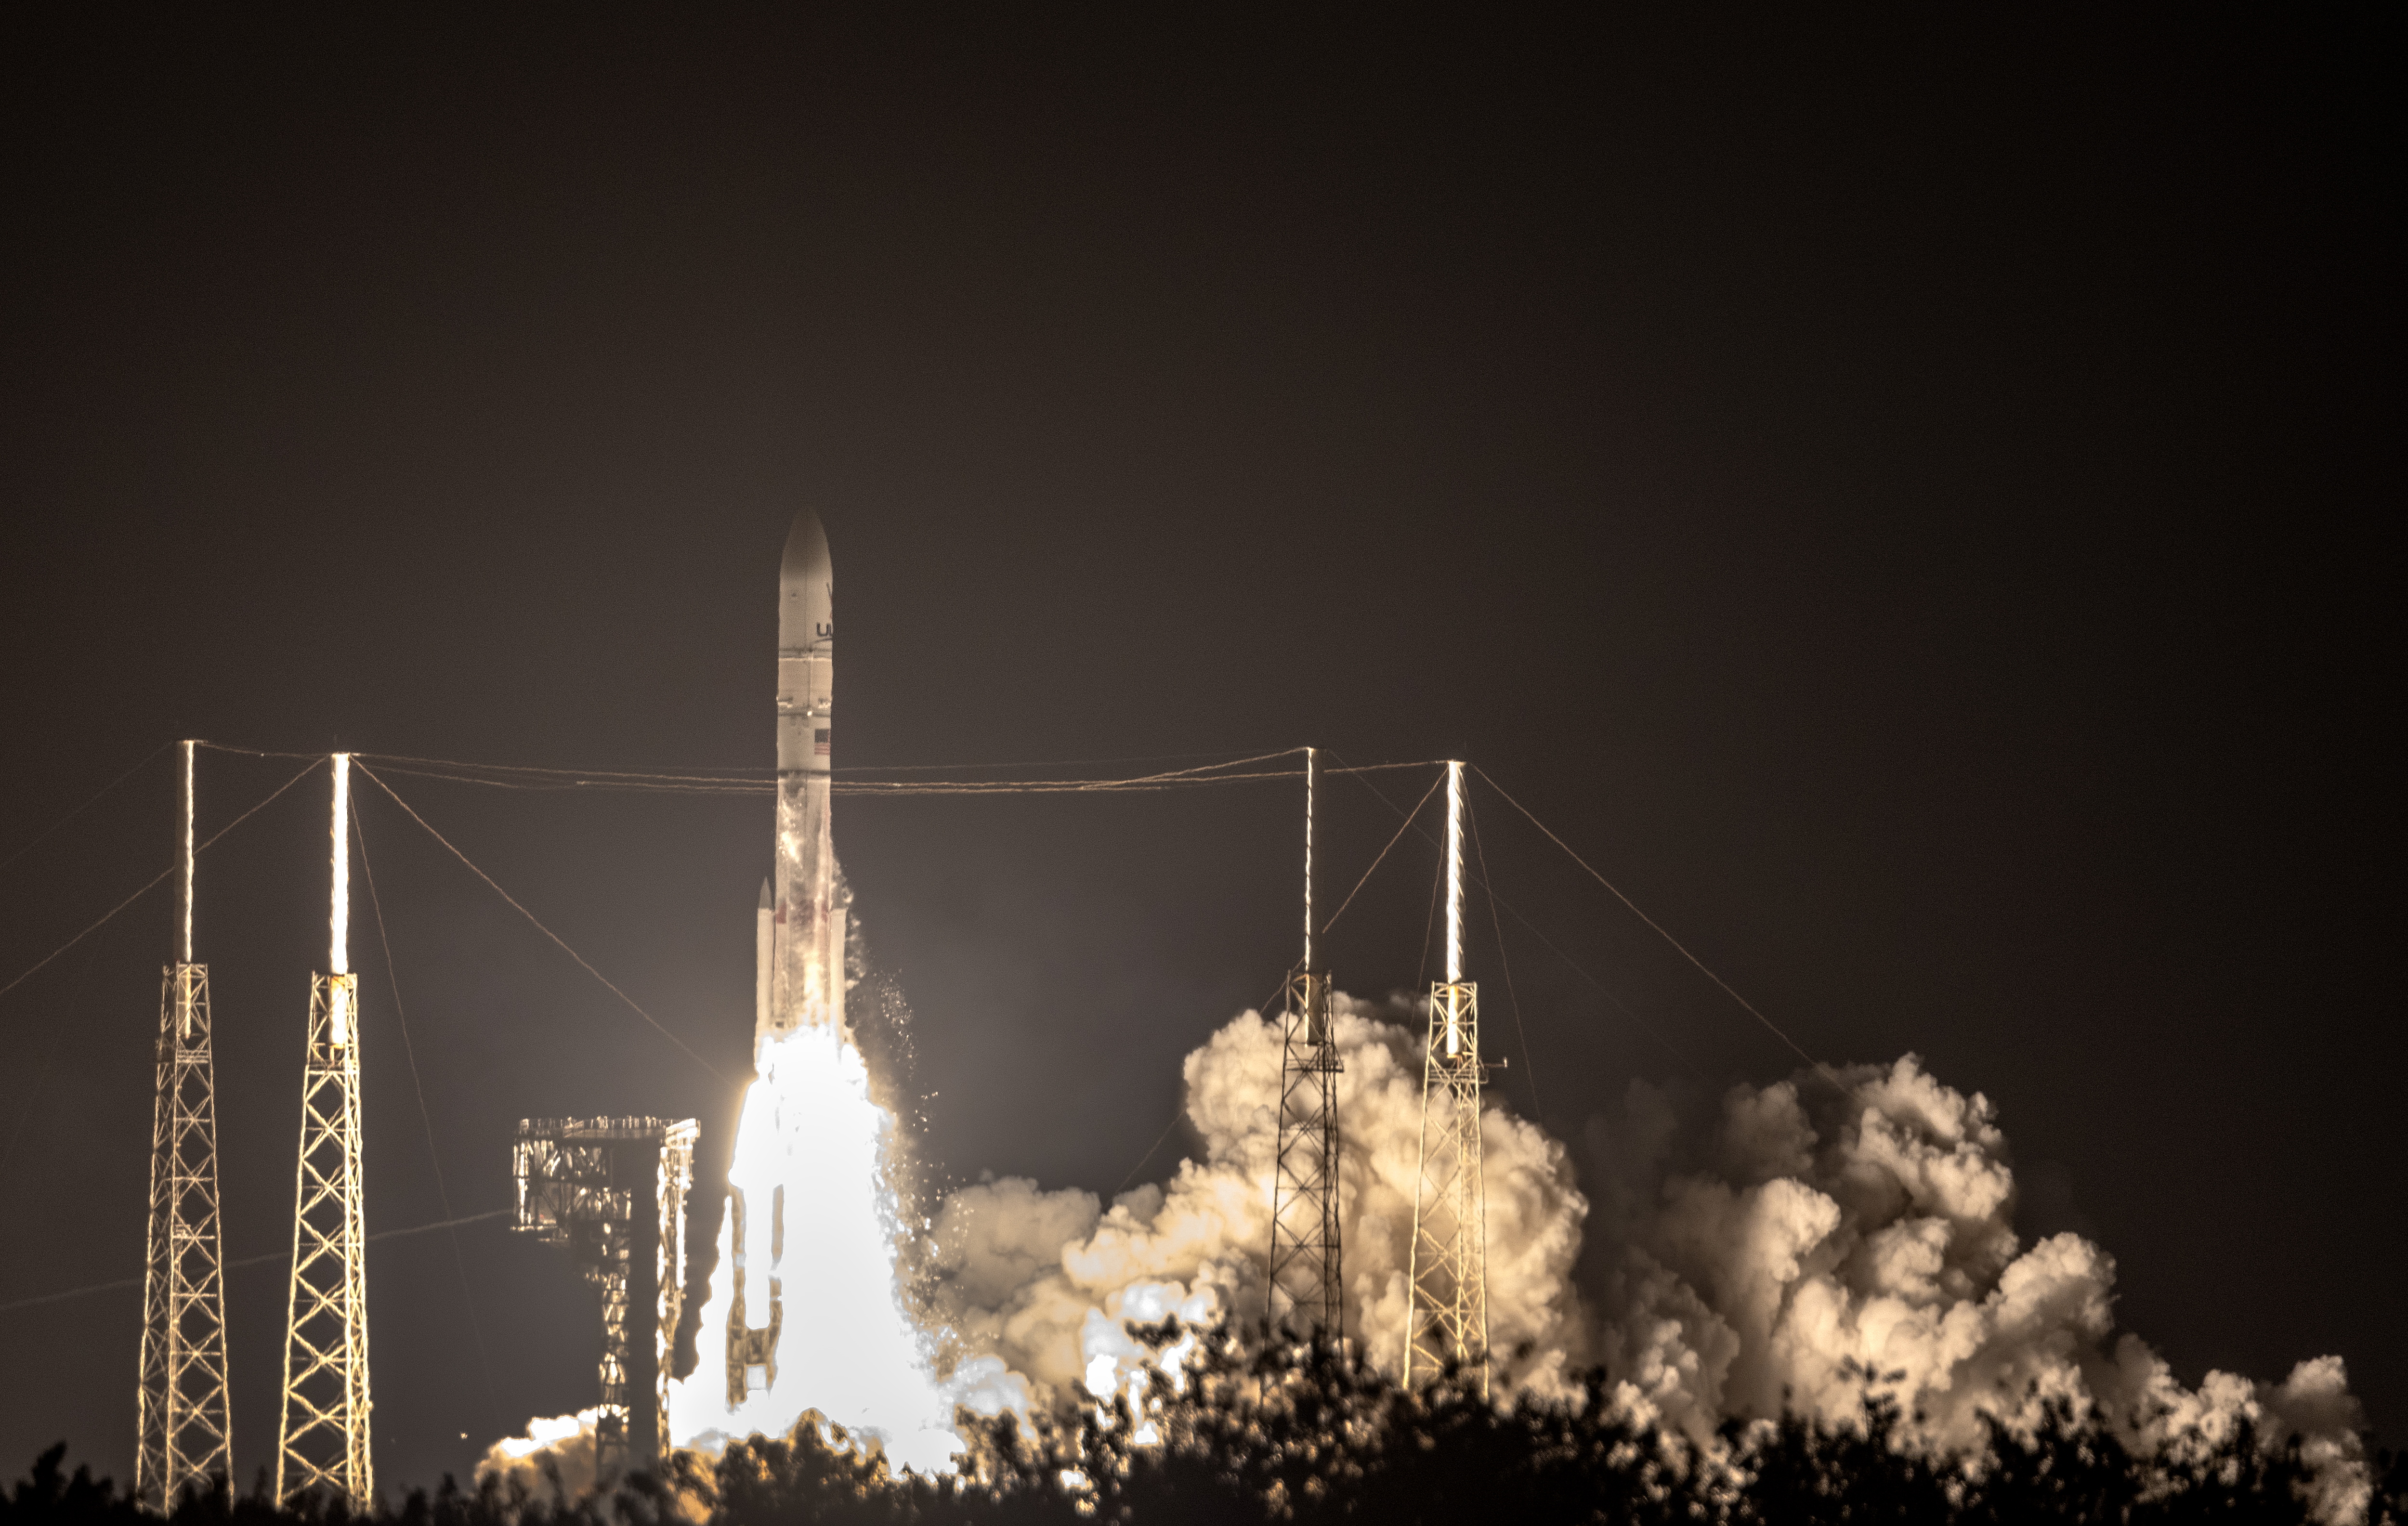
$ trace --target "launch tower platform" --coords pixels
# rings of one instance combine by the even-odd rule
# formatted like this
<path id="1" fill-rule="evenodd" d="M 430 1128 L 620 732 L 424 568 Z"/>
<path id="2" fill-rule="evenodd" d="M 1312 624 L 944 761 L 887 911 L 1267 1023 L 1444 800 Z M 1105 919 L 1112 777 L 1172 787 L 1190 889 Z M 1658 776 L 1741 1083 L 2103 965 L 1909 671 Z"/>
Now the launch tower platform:
<path id="1" fill-rule="evenodd" d="M 666 1444 L 663 1423 L 671 1355 L 683 1304 L 686 1199 L 692 1183 L 696 1121 L 638 1117 L 522 1120 L 514 1134 L 513 1156 L 517 1207 L 514 1228 L 568 1247 L 580 1271 L 601 1293 L 600 1417 L 595 1437 L 597 1477 L 605 1481 L 656 1463 Z"/>

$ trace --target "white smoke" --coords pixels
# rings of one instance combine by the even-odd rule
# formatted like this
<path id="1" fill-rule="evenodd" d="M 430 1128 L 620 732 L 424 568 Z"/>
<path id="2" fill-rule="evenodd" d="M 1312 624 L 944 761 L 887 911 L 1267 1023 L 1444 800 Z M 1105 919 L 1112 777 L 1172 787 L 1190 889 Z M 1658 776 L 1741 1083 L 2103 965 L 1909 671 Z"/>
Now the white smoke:
<path id="1" fill-rule="evenodd" d="M 1123 1192 L 1107 1210 L 1094 1193 L 1010 1178 L 959 1190 L 935 1214 L 933 1310 L 954 1333 L 959 1349 L 996 1354 L 1044 1401 L 1062 1401 L 1077 1380 L 1100 1395 L 1125 1384 L 1142 1359 L 1122 1324 L 1161 1319 L 1258 1320 L 1264 1313 L 1281 1045 L 1277 1025 L 1250 1011 L 1224 1027 L 1184 1061 L 1185 1119 L 1203 1141 L 1202 1158 L 1183 1161 L 1168 1183 Z M 1421 1076 L 1417 1039 L 1403 1027 L 1380 1020 L 1372 1005 L 1335 995 L 1331 1018 L 1344 1069 L 1337 1080 L 1341 1123 L 1340 1196 L 1347 1333 L 1384 1372 L 1399 1367 L 1419 1146 Z M 1532 1124 L 1494 1107 L 1484 1117 L 1490 1336 L 1506 1389 L 1560 1395 L 1594 1354 L 1571 1274 L 1587 1209 L 1564 1147 Z"/>
<path id="2" fill-rule="evenodd" d="M 2175 1454 L 2220 1441 L 2244 1418 L 2269 1441 L 2298 1433 L 2325 1519 L 2361 1518 L 2370 1493 L 2357 1406 L 2339 1357 L 2302 1362 L 2278 1386 L 2215 1372 L 2190 1390 L 2136 1335 L 2114 1333 L 2112 1257 L 2071 1234 L 2025 1246 L 2014 1229 L 2014 1183 L 1992 1105 L 1938 1083 L 1912 1055 L 1888 1067 L 1862 1066 L 1730 1091 L 1711 1120 L 1684 1129 L 1663 1092 L 1635 1084 L 1619 1117 L 1591 1124 L 1589 1144 L 1608 1166 L 1598 1185 L 1601 1271 L 1584 1300 L 1573 1277 L 1590 1209 L 1563 1145 L 1497 1105 L 1484 1117 L 1489 1319 L 1498 1395 L 1564 1396 L 1580 1372 L 1601 1363 L 1621 1410 L 1708 1441 L 1725 1418 L 1769 1419 L 1789 1409 L 1842 1425 L 1860 1418 L 1868 1374 L 1900 1405 L 1908 1441 L 1950 1453 L 1979 1448 L 1985 1414 L 2028 1428 L 2050 1398 L 2110 1423 L 2138 1454 Z M 1122 1327 L 1162 1317 L 1262 1316 L 1279 1060 L 1277 1029 L 1249 1011 L 1186 1058 L 1186 1118 L 1204 1146 L 1165 1186 L 1144 1185 L 1104 1206 L 1094 1194 L 1010 1178 L 959 1190 L 935 1214 L 933 1306 L 962 1350 L 994 1354 L 1043 1402 L 1125 1387 L 1147 1356 Z M 1419 1035 L 1338 996 L 1346 1331 L 1375 1367 L 1394 1376 L 1400 1364 L 1420 1109 Z"/>
<path id="3" fill-rule="evenodd" d="M 2050 1399 L 2110 1424 L 2137 1454 L 2180 1454 L 2222 1441 L 2244 1417 L 2269 1440 L 2300 1434 L 2324 1519 L 2359 1519 L 2370 1496 L 2359 1414 L 2338 1356 L 2300 1362 L 2280 1386 L 2215 1371 L 2188 1390 L 2136 1334 L 2113 1333 L 2114 1259 L 2094 1243 L 2066 1233 L 2026 1246 L 2014 1229 L 2014 1183 L 1993 1105 L 1939 1083 L 1912 1054 L 1891 1064 L 1811 1072 L 1769 1087 L 1732 1087 L 1712 1118 L 1685 1126 L 1661 1091 L 1634 1082 L 1618 1118 L 1590 1124 L 1609 1268 L 1599 1302 L 1604 1362 L 1628 1412 L 1704 1436 L 1723 1417 L 1770 1417 L 1788 1408 L 1842 1424 L 1859 1411 L 1867 1375 L 1899 1404 L 1909 1438 L 1949 1452 L 1978 1448 L 1986 1414 L 2027 1434 Z"/>
<path id="4" fill-rule="evenodd" d="M 596 1480 L 596 1434 L 602 1412 L 597 1406 L 567 1416 L 532 1419 L 525 1435 L 494 1442 L 477 1464 L 476 1476 L 481 1482 L 491 1476 L 507 1489 L 513 1485 L 524 1489 L 531 1498 L 573 1500 L 591 1490 Z"/>

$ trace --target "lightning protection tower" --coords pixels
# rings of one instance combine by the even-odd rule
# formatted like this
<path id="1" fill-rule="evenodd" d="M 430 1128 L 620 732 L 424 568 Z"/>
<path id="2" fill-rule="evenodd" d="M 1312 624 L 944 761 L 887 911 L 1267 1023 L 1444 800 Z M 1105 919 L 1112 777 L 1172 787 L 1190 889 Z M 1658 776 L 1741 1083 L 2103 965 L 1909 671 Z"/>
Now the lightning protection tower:
<path id="1" fill-rule="evenodd" d="M 1409 1267 L 1409 1305 L 1404 1370 L 1408 1385 L 1417 1375 L 1433 1376 L 1450 1362 L 1480 1366 L 1482 1391 L 1488 1391 L 1481 1114 L 1484 1070 L 1479 1057 L 1476 984 L 1462 979 L 1462 763 L 1449 762 L 1446 854 L 1447 907 L 1444 979 L 1433 985 L 1430 997 L 1420 1134 L 1420 1162 Z"/>
<path id="2" fill-rule="evenodd" d="M 280 1501 L 315 1493 L 338 1494 L 355 1513 L 368 1508 L 373 1498 L 367 1316 L 365 1283 L 358 1007 L 355 975 L 348 967 L 349 753 L 333 754 L 332 878 L 329 973 L 313 979 L 303 1085 L 294 1238 L 276 1488 Z"/>
<path id="3" fill-rule="evenodd" d="M 136 1496 L 145 1506 L 165 1513 L 188 1489 L 225 1490 L 232 1476 L 222 1240 L 208 969 L 192 959 L 194 873 L 194 780 L 195 743 L 183 742 L 183 849 L 178 959 L 165 968 L 156 1069 L 143 1334 L 140 1358 Z"/>
<path id="4" fill-rule="evenodd" d="M 1341 1067 L 1330 1029 L 1328 976 L 1313 966 L 1313 834 L 1317 753 L 1306 749 L 1303 959 L 1286 979 L 1282 1018 L 1283 1049 L 1269 1253 L 1269 1314 L 1275 1325 L 1317 1329 L 1334 1342 L 1343 1337 L 1343 1292 L 1340 1196 L 1340 1134 L 1336 1085 Z"/>
<path id="5" fill-rule="evenodd" d="M 567 1247 L 580 1271 L 600 1292 L 603 1333 L 596 1448 L 597 1478 L 607 1481 L 656 1465 L 666 1439 L 663 1433 L 672 1351 L 683 1304 L 686 1205 L 697 1123 L 642 1117 L 521 1120 L 512 1145 L 517 1210 L 513 1228 Z"/>

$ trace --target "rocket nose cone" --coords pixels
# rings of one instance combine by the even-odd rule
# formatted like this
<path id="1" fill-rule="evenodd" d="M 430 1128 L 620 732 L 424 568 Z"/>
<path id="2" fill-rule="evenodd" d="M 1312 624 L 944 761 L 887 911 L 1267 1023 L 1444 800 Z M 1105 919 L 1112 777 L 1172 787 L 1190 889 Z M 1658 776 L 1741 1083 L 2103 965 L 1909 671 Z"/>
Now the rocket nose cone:
<path id="1" fill-rule="evenodd" d="M 824 528 L 817 514 L 807 507 L 796 514 L 784 549 L 781 569 L 781 649 L 797 650 L 832 641 L 832 563 Z"/>
<path id="2" fill-rule="evenodd" d="M 808 507 L 796 513 L 784 549 L 781 565 L 781 579 L 788 580 L 815 574 L 824 579 L 830 574 L 831 564 L 824 529 L 817 514 Z"/>
<path id="3" fill-rule="evenodd" d="M 758 904 L 758 909 L 767 911 L 774 909 L 774 903 L 770 879 L 766 876 L 762 883 Z"/>

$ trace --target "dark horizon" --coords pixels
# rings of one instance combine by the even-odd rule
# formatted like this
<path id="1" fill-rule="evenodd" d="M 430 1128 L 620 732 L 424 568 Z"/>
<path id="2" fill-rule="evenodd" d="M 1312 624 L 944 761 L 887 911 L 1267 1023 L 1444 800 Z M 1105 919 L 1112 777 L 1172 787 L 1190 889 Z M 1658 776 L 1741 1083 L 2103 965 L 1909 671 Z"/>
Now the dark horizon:
<path id="1" fill-rule="evenodd" d="M 2075 1230 L 2116 1257 L 2118 1317 L 2191 1382 L 2339 1353 L 2379 1439 L 2408 1434 L 2408 1337 L 2388 1221 L 2408 1174 L 2386 958 L 2396 926 L 2380 629 L 2396 309 L 2380 208 L 2397 201 L 2378 28 L 2263 17 L 2093 18 L 2082 28 L 1928 14 L 1624 20 L 1596 31 L 1352 32 L 1087 17 L 749 21 L 508 15 L 11 21 L 0 601 L 4 857 L 170 739 L 583 768 L 769 768 L 778 549 L 798 505 L 824 517 L 843 614 L 841 768 L 1326 749 L 1350 762 L 1473 760 L 1821 1061 L 1885 1063 L 1907 1052 L 2003 1113 L 2028 1237 Z M 1196 794 L 838 801 L 834 832 L 876 963 L 911 1006 L 916 1149 L 939 1185 L 1010 1174 L 1110 1193 L 1173 1117 L 1182 1059 L 1295 960 L 1294 791 L 1270 782 Z M 503 1206 L 513 1120 L 622 1111 L 701 1119 L 703 1160 L 724 1162 L 737 1103 L 368 789 L 359 800 L 401 1011 L 362 883 L 351 939 L 365 994 L 371 1232 Z M 723 1073 L 749 1062 L 752 906 L 768 859 L 767 798 L 525 793 L 387 776 L 413 806 Z M 0 1304 L 139 1274 L 156 987 L 175 900 L 165 887 L 0 1000 Z M 1790 1075 L 1798 1060 L 1516 818 L 1478 802 L 1496 884 L 1611 997 L 1507 921 L 1470 948 L 1528 1024 L 1498 1091 L 1582 1153 L 1635 1079 L 1712 1094 Z M 592 1309 L 564 1259 L 490 1222 L 447 1234 L 381 1240 L 371 1261 L 380 1476 L 402 1486 L 468 1469 L 486 1441 L 592 1401 Z M 229 1258 L 280 1251 L 289 1232 L 299 1027 L 323 948 L 324 802 L 313 780 L 202 860 L 196 943 L 215 994 Z M 139 1297 L 113 1291 L 0 1317 L 0 1467 L 64 1438 L 99 1471 L 130 1476 Z M 0 871 L 0 983 L 13 978 L 171 861 L 174 791 L 164 757 Z M 1408 839 L 1330 939 L 1337 983 L 1369 997 L 1415 987 L 1433 861 Z M 281 1274 L 231 1274 L 236 1462 L 245 1482 L 273 1447 Z M 1396 825 L 1358 783 L 1330 786 L 1323 890 L 1342 893 Z M 204 834 L 300 765 L 205 753 Z"/>

